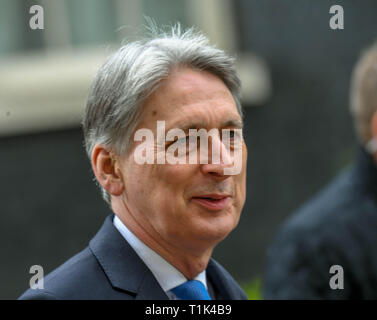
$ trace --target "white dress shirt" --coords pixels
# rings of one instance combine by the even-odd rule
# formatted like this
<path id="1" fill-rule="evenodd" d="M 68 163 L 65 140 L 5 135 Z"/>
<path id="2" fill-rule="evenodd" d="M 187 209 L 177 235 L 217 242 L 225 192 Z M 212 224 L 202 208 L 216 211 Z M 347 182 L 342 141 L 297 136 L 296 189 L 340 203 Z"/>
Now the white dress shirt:
<path id="1" fill-rule="evenodd" d="M 162 288 L 171 300 L 179 299 L 170 290 L 178 286 L 187 281 L 186 277 L 172 265 L 139 239 L 125 226 L 119 218 L 115 214 L 113 222 L 114 225 L 150 270 Z M 206 271 L 204 270 L 194 279 L 202 282 L 208 291 L 206 279 Z"/>

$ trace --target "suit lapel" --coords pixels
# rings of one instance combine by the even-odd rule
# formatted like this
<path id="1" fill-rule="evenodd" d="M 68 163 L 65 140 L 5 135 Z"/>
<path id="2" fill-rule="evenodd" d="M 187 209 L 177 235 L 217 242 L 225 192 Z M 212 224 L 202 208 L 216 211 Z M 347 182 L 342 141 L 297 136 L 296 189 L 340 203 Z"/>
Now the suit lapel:
<path id="1" fill-rule="evenodd" d="M 94 238 L 90 241 L 89 246 L 92 252 L 98 261 L 110 282 L 113 287 L 125 291 L 129 294 L 134 295 L 136 299 L 169 299 L 151 272 L 137 254 L 114 226 L 113 221 L 113 214 L 107 217 L 103 225 Z"/>
<path id="2" fill-rule="evenodd" d="M 89 247 L 93 254 L 96 258 L 113 287 L 122 290 L 126 293 L 135 297 L 135 299 L 147 300 L 151 299 L 162 300 L 167 300 L 168 298 L 151 272 L 137 254 L 114 226 L 113 223 L 113 214 L 107 217 L 102 227 L 90 242 Z M 219 265 L 214 259 L 210 259 L 207 269 L 207 275 L 211 282 L 215 291 L 217 291 L 222 299 L 230 300 L 242 298 L 238 290 L 238 286 L 233 279 L 224 268 Z"/>
<path id="3" fill-rule="evenodd" d="M 169 300 L 168 296 L 166 294 L 162 289 L 155 278 L 151 272 L 147 272 L 146 271 L 145 276 L 141 282 L 136 299 L 137 300 Z"/>
<path id="4" fill-rule="evenodd" d="M 221 265 L 211 258 L 208 265 L 207 269 L 207 275 L 210 280 L 213 287 L 215 291 L 219 294 L 221 299 L 226 300 L 236 300 L 240 299 L 239 293 L 235 287 L 235 283 L 233 279 L 229 274 Z"/>

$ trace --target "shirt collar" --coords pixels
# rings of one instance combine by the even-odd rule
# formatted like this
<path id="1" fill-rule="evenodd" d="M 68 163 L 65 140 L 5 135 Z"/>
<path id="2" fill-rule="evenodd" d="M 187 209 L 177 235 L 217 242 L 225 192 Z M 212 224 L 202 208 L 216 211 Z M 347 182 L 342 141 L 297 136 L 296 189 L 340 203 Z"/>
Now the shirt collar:
<path id="1" fill-rule="evenodd" d="M 186 277 L 172 265 L 153 250 L 146 245 L 129 230 L 115 214 L 114 217 L 113 224 L 142 260 L 150 270 L 164 291 L 167 292 L 187 281 Z M 207 289 L 206 274 L 205 270 L 195 277 L 195 280 L 201 281 Z"/>

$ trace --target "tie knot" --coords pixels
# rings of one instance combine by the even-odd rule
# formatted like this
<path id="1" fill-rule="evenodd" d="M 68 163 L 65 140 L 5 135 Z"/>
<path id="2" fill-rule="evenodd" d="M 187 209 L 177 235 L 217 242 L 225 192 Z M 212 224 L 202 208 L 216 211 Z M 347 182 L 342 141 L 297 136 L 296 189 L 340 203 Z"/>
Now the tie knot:
<path id="1" fill-rule="evenodd" d="M 207 290 L 202 282 L 197 280 L 189 280 L 171 290 L 179 299 L 184 300 L 211 300 L 211 299 Z"/>

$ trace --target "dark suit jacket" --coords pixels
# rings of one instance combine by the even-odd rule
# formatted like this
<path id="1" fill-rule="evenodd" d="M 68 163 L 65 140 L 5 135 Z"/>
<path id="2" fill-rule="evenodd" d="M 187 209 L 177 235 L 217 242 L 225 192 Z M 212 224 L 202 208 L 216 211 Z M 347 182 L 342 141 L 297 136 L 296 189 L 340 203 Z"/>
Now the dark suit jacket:
<path id="1" fill-rule="evenodd" d="M 113 215 L 108 216 L 100 230 L 90 242 L 88 247 L 76 255 L 45 277 L 44 282 L 44 289 L 29 289 L 18 299 L 62 299 L 66 300 L 79 299 L 94 299 L 98 300 L 107 299 L 128 300 L 139 299 L 146 300 L 153 299 L 162 300 L 168 298 L 151 272 L 128 243 L 114 226 Z M 211 259 L 207 268 L 207 277 L 212 286 L 215 296 L 225 299 L 247 299 L 244 292 L 226 270 L 215 261 Z"/>
<path id="2" fill-rule="evenodd" d="M 269 299 L 377 299 L 377 169 L 373 158 L 360 148 L 357 163 L 354 167 L 342 173 L 328 186 L 299 210 L 285 223 L 268 252 L 265 277 L 264 298 Z M 329 273 L 331 265 L 342 265 L 344 273 L 344 289 L 331 289 L 329 284 L 330 278 L 335 275 Z"/>

